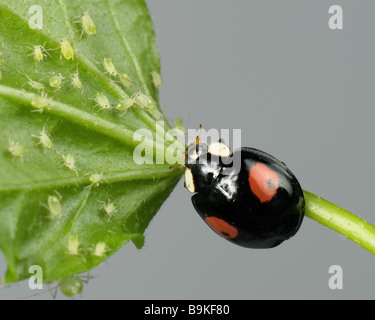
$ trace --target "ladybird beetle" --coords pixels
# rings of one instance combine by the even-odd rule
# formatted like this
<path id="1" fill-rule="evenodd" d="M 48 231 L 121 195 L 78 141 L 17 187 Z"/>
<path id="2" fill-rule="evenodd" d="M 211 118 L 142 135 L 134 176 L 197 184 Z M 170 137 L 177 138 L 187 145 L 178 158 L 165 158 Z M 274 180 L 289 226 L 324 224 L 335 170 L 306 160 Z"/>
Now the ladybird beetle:
<path id="1" fill-rule="evenodd" d="M 284 163 L 264 152 L 256 149 L 244 147 L 237 149 L 232 153 L 228 146 L 220 141 L 207 145 L 198 139 L 187 147 L 185 165 L 185 186 L 192 194 L 192 201 L 196 210 L 203 219 L 217 234 L 238 245 L 250 248 L 270 248 L 275 247 L 296 234 L 300 227 L 304 216 L 305 204 L 303 192 L 297 179 Z"/>

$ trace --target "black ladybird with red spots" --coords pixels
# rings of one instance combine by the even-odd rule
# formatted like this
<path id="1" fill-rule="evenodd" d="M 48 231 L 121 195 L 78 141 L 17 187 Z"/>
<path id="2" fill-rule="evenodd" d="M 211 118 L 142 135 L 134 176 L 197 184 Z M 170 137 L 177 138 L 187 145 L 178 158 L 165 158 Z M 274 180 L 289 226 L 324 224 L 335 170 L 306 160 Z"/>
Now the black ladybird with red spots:
<path id="1" fill-rule="evenodd" d="M 227 145 L 221 142 L 208 145 L 199 142 L 189 145 L 186 155 L 185 168 L 185 185 L 189 191 L 193 193 L 192 200 L 195 209 L 204 220 L 217 234 L 238 245 L 250 248 L 272 248 L 295 235 L 301 225 L 304 215 L 305 203 L 302 189 L 296 178 L 286 165 L 267 153 L 251 148 L 240 148 L 232 153 Z"/>

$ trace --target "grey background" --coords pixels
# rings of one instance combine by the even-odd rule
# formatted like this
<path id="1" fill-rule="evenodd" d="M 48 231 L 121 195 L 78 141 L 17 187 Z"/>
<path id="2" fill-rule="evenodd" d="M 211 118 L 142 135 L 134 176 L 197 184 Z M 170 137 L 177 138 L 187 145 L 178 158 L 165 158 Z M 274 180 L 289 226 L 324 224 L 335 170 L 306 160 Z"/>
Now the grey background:
<path id="1" fill-rule="evenodd" d="M 148 0 L 148 4 L 154 21 L 162 62 L 163 87 L 161 91 L 161 103 L 168 118 L 182 117 L 187 128 L 197 128 L 201 122 L 205 128 L 242 128 L 242 144 L 265 150 L 285 162 L 298 178 L 303 188 L 319 195 L 374 223 L 375 168 L 374 126 L 375 82 L 374 1 L 290 1 L 200 0 Z M 182 179 L 147 230 L 145 247 L 139 251 L 130 243 L 92 273 L 98 276 L 85 286 L 83 298 L 124 299 L 373 299 L 375 295 L 375 257 L 349 240 L 307 218 L 296 236 L 278 247 L 270 250 L 254 250 L 238 247 L 212 233 L 194 210 Z M 328 7 L 335 4 L 342 5 L 344 12 L 344 30 L 331 31 L 328 27 Z M 344 290 L 332 290 L 328 288 L 329 267 L 336 264 L 343 268 Z M 23 283 L 0 289 L 0 298 L 20 298 L 34 293 Z M 51 295 L 46 291 L 33 299 L 50 299 Z"/>

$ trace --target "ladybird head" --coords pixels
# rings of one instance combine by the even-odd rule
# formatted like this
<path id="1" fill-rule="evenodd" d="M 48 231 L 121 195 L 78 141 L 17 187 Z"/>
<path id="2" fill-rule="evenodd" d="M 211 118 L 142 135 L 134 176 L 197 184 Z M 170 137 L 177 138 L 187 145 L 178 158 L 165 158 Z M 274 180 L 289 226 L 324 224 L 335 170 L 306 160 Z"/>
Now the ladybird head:
<path id="1" fill-rule="evenodd" d="M 200 192 L 209 187 L 212 182 L 219 176 L 223 166 L 221 159 L 232 156 L 230 148 L 221 141 L 216 142 L 209 145 L 201 141 L 199 137 L 197 137 L 196 141 L 192 143 L 187 147 L 185 163 L 186 170 L 185 173 L 185 187 L 192 193 Z"/>

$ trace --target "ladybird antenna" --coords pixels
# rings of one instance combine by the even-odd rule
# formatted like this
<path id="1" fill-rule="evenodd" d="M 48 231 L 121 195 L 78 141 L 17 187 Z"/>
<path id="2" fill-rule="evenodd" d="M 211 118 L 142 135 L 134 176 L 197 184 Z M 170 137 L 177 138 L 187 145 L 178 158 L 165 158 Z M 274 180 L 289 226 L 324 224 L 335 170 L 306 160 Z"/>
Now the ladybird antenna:
<path id="1" fill-rule="evenodd" d="M 201 123 L 199 126 L 199 133 L 197 137 L 196 138 L 196 145 L 200 144 L 201 139 L 200 138 L 200 137 L 202 133 L 202 129 L 203 127 Z"/>

